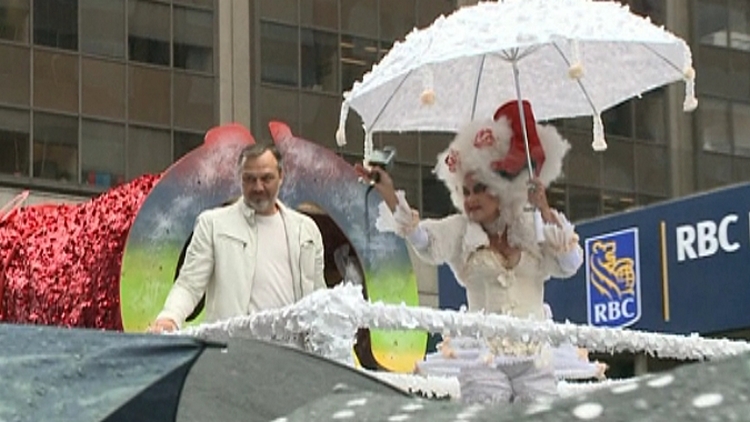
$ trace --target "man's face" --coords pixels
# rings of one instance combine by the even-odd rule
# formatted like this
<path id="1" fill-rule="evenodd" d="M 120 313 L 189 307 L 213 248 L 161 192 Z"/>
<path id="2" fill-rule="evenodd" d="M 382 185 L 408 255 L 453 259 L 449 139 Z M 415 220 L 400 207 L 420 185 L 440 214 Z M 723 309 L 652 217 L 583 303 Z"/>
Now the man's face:
<path id="1" fill-rule="evenodd" d="M 279 189 L 283 179 L 279 168 L 279 164 L 271 151 L 267 151 L 255 158 L 246 158 L 240 167 L 240 173 L 243 196 L 246 205 L 253 209 L 258 213 L 264 215 L 269 215 L 274 213 L 276 209 L 275 203 L 278 195 Z"/>

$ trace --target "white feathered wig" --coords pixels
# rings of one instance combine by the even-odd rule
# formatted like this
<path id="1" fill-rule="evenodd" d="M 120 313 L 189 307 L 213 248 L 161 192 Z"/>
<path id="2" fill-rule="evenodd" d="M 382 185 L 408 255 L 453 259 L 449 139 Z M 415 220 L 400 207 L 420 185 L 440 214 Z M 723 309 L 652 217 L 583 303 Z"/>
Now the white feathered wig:
<path id="1" fill-rule="evenodd" d="M 467 175 L 473 175 L 474 180 L 487 185 L 489 191 L 500 199 L 502 209 L 514 213 L 521 209 L 527 203 L 528 181 L 528 169 L 520 108 L 517 99 L 500 106 L 492 119 L 473 121 L 462 127 L 447 149 L 438 155 L 438 161 L 434 171 L 438 178 L 442 180 L 450 192 L 453 204 L 459 211 L 464 212 L 463 184 Z M 563 158 L 571 146 L 552 125 L 536 125 L 530 103 L 522 101 L 534 173 L 546 187 L 561 175 Z"/>

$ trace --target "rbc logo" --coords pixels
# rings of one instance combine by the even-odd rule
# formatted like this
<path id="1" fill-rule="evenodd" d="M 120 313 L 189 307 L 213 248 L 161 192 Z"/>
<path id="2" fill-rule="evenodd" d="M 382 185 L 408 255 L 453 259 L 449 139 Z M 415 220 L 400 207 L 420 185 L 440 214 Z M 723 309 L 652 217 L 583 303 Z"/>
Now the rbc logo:
<path id="1" fill-rule="evenodd" d="M 588 320 L 589 324 L 594 326 L 623 327 L 631 325 L 641 318 L 639 259 L 638 261 L 638 228 L 632 228 L 587 239 L 585 243 Z"/>

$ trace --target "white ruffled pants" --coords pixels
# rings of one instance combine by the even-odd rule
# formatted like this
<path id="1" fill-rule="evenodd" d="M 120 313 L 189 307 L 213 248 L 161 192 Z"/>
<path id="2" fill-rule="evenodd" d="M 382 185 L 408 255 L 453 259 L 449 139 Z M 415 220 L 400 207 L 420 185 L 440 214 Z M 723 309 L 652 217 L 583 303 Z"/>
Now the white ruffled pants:
<path id="1" fill-rule="evenodd" d="M 558 395 L 556 379 L 552 365 L 548 364 L 540 367 L 538 361 L 532 360 L 510 364 L 504 364 L 493 367 L 482 365 L 463 366 L 460 370 L 458 376 L 461 392 L 461 400 L 466 403 L 492 404 L 503 403 L 530 403 L 535 401 L 553 399 Z"/>

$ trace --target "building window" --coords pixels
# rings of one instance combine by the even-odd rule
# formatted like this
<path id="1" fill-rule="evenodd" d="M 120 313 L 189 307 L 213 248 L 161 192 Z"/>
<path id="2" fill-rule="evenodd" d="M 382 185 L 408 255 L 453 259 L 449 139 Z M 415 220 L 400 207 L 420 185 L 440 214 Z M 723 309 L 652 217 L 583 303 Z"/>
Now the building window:
<path id="1" fill-rule="evenodd" d="M 729 102 L 710 98 L 701 98 L 701 105 L 698 110 L 699 126 L 699 138 L 704 151 L 731 153 L 731 142 L 729 130 Z"/>
<path id="2" fill-rule="evenodd" d="M 264 0 L 253 2 L 258 5 L 260 17 L 264 19 L 272 19 L 278 21 L 294 24 L 298 24 L 298 0 L 272 0 L 270 1 Z M 309 0 L 301 0 L 305 2 Z"/>
<path id="3" fill-rule="evenodd" d="M 441 218 L 452 214 L 456 212 L 449 192 L 442 181 L 436 178 L 432 171 L 432 166 L 422 167 L 422 203 L 423 207 L 422 212 L 424 218 Z"/>
<path id="4" fill-rule="evenodd" d="M 300 135 L 306 139 L 311 140 L 319 144 L 332 149 L 336 148 L 335 133 L 337 129 L 338 123 L 340 100 L 336 97 L 311 93 L 302 93 L 300 97 L 301 102 L 300 106 L 303 111 L 300 117 L 301 123 L 301 130 Z"/>
<path id="5" fill-rule="evenodd" d="M 338 30 L 339 23 L 338 12 L 339 0 L 303 0 L 299 2 L 300 12 L 300 23 L 305 26 L 310 26 L 318 28 L 324 28 L 334 30 Z"/>
<path id="6" fill-rule="evenodd" d="M 162 70 L 137 66 L 130 66 L 128 70 L 129 74 L 129 104 L 128 108 L 129 118 L 133 120 L 167 126 L 171 124 L 170 109 L 171 92 L 170 85 L 170 72 Z"/>
<path id="7" fill-rule="evenodd" d="M 633 126 L 632 111 L 632 101 L 628 101 L 605 111 L 602 115 L 602 120 L 606 134 L 624 137 L 632 137 L 633 133 L 632 126 Z"/>
<path id="8" fill-rule="evenodd" d="M 698 0 L 696 13 L 697 23 L 697 34 L 700 44 L 718 46 L 728 46 L 728 30 L 729 24 L 726 4 L 726 0 Z"/>
<path id="9" fill-rule="evenodd" d="M 168 130 L 160 130 L 140 127 L 130 126 L 128 130 L 128 137 L 126 150 L 127 160 L 127 168 L 126 173 L 129 180 L 144 174 L 159 174 L 165 170 L 172 162 L 172 150 L 170 134 Z"/>
<path id="10" fill-rule="evenodd" d="M 732 103 L 732 133 L 733 137 L 734 155 L 750 156 L 750 105 L 738 103 Z"/>
<path id="11" fill-rule="evenodd" d="M 456 0 L 419 0 L 417 7 L 417 25 L 420 29 L 426 27 L 433 23 L 438 17 L 442 15 L 446 16 L 451 14 L 456 8 Z"/>
<path id="12" fill-rule="evenodd" d="M 601 215 L 600 198 L 600 194 L 598 190 L 571 186 L 568 187 L 569 201 L 569 218 L 573 221 L 577 221 L 592 218 Z"/>
<path id="13" fill-rule="evenodd" d="M 58 110 L 74 113 L 78 113 L 78 75 L 78 56 L 62 53 L 57 53 L 40 50 L 35 50 L 34 55 L 34 103 L 35 107 Z"/>
<path id="14" fill-rule="evenodd" d="M 621 140 L 609 139 L 607 151 L 603 155 L 603 175 L 602 186 L 624 191 L 634 191 L 634 177 L 635 173 L 634 164 L 634 143 L 630 140 L 625 141 Z"/>
<path id="15" fill-rule="evenodd" d="M 729 30 L 731 35 L 729 38 L 729 44 L 731 48 L 744 51 L 750 51 L 750 5 L 747 0 L 729 0 L 728 9 Z"/>
<path id="16" fill-rule="evenodd" d="M 660 146 L 636 144 L 635 149 L 636 181 L 637 191 L 658 196 L 668 196 L 670 193 L 670 186 L 669 155 L 666 147 Z"/>
<path id="17" fill-rule="evenodd" d="M 170 6 L 141 0 L 129 0 L 128 30 L 128 56 L 130 60 L 159 65 L 170 66 Z"/>
<path id="18" fill-rule="evenodd" d="M 125 84 L 125 64 L 92 59 L 84 57 L 81 61 L 82 71 L 81 83 L 82 105 L 82 112 L 87 115 L 121 119 L 125 116 L 126 97 Z"/>
<path id="19" fill-rule="evenodd" d="M 416 19 L 415 0 L 380 0 L 379 12 L 380 22 L 380 37 L 385 40 L 389 40 L 404 39 L 406 34 L 410 32 L 416 25 Z"/>
<path id="20" fill-rule="evenodd" d="M 81 134 L 81 153 L 82 183 L 107 188 L 121 184 L 125 179 L 125 125 L 107 123 L 84 119 L 82 123 Z"/>
<path id="21" fill-rule="evenodd" d="M 369 71 L 378 59 L 378 41 L 346 35 L 341 35 L 341 60 L 342 90 L 346 91 L 350 90 L 356 81 L 360 81 L 365 73 Z"/>
<path id="22" fill-rule="evenodd" d="M 573 133 L 565 134 L 572 147 L 565 158 L 565 166 L 566 180 L 571 183 L 587 186 L 599 187 L 601 180 L 601 158 L 603 154 L 598 153 L 591 148 L 591 130 L 589 125 L 589 130 Z"/>
<path id="23" fill-rule="evenodd" d="M 341 2 L 341 31 L 347 33 L 361 35 L 374 38 L 378 37 L 378 21 L 376 18 L 378 11 L 378 4 L 377 0 L 348 0 Z"/>
<path id="24" fill-rule="evenodd" d="M 732 182 L 732 157 L 727 155 L 707 153 L 699 154 L 698 167 L 699 165 L 699 190 L 707 190 L 727 185 Z"/>
<path id="25" fill-rule="evenodd" d="M 81 18 L 81 51 L 85 53 L 120 58 L 125 56 L 125 5 L 123 0 L 110 0 L 106 1 L 96 0 L 80 0 Z"/>
<path id="26" fill-rule="evenodd" d="M 204 137 L 202 134 L 185 132 L 175 131 L 174 136 L 173 160 L 176 161 L 193 150 L 204 144 Z"/>
<path id="27" fill-rule="evenodd" d="M 29 138 L 29 112 L 0 108 L 0 173 L 18 176 L 29 176 L 29 149 L 30 145 Z"/>
<path id="28" fill-rule="evenodd" d="M 212 13 L 199 10 L 174 7 L 174 36 L 173 59 L 174 67 L 200 71 L 209 73 L 213 72 L 213 40 L 214 30 Z"/>
<path id="29" fill-rule="evenodd" d="M 214 78 L 201 76 L 184 74 L 175 72 L 174 75 L 174 125 L 181 128 L 201 130 L 208 130 L 214 123 Z"/>
<path id="30" fill-rule="evenodd" d="M 280 121 L 286 123 L 291 129 L 293 133 L 299 133 L 299 92 L 283 89 L 277 89 L 265 87 L 260 87 L 256 96 L 256 117 L 258 120 L 258 129 L 259 133 L 266 133 L 269 121 Z"/>
<path id="31" fill-rule="evenodd" d="M 28 43 L 29 37 L 29 31 L 30 13 L 29 0 L 0 0 L 0 39 Z"/>
<path id="32" fill-rule="evenodd" d="M 19 105 L 28 106 L 30 102 L 30 51 L 28 47 L 21 47 L 6 45 L 0 45 L 0 74 L 0 102 Z"/>
<path id="33" fill-rule="evenodd" d="M 666 118 L 665 111 L 666 107 L 665 100 L 665 90 L 662 88 L 647 93 L 638 100 L 634 100 L 635 110 L 635 135 L 638 140 L 648 141 L 653 143 L 666 144 Z"/>
<path id="34" fill-rule="evenodd" d="M 70 50 L 78 50 L 78 7 L 77 0 L 35 0 L 33 13 L 34 21 L 34 44 Z"/>
<path id="35" fill-rule="evenodd" d="M 338 38 L 336 34 L 306 29 L 302 29 L 300 34 L 301 44 L 301 55 L 302 87 L 316 91 L 339 92 L 338 81 Z"/>
<path id="36" fill-rule="evenodd" d="M 33 173 L 34 177 L 66 182 L 78 183 L 78 119 L 74 117 L 63 116 L 45 113 L 34 113 L 34 122 L 33 165 Z"/>
<path id="37" fill-rule="evenodd" d="M 299 28 L 265 22 L 261 22 L 261 26 L 260 30 L 261 34 L 260 46 L 261 52 L 261 81 L 276 84 L 297 87 L 299 78 L 298 75 L 298 44 Z"/>
<path id="38" fill-rule="evenodd" d="M 631 193 L 624 193 L 611 191 L 603 193 L 602 198 L 602 214 L 610 214 L 624 211 L 633 208 L 635 205 L 635 196 Z"/>

